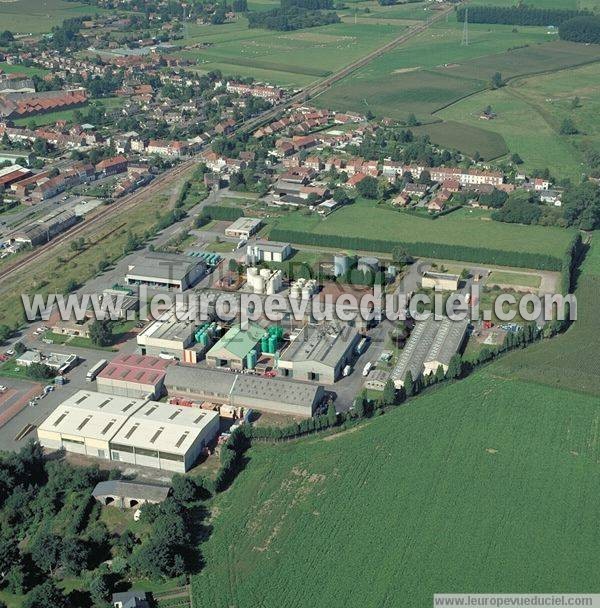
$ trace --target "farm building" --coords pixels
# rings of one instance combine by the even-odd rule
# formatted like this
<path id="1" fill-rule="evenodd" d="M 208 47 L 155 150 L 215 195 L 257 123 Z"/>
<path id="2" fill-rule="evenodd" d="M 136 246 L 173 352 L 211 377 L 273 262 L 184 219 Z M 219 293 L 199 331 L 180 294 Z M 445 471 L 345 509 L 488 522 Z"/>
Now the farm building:
<path id="1" fill-rule="evenodd" d="M 196 368 L 177 365 L 168 367 L 165 385 L 170 395 L 184 396 L 191 399 L 229 405 L 262 411 L 311 417 L 324 398 L 324 388 L 319 385 L 280 378 L 270 378 L 249 374 L 238 374 L 217 370 Z"/>
<path id="2" fill-rule="evenodd" d="M 59 405 L 38 428 L 37 433 L 40 444 L 49 449 L 63 449 L 67 451 L 110 460 L 110 448 L 109 443 L 120 427 L 124 424 L 131 414 L 143 406 L 144 400 L 113 396 L 91 391 L 78 391 Z"/>
<path id="3" fill-rule="evenodd" d="M 197 258 L 176 254 L 153 252 L 146 251 L 135 259 L 133 263 L 129 264 L 125 279 L 126 283 L 130 285 L 144 285 L 159 289 L 167 289 L 182 292 L 191 287 L 205 275 L 206 269 L 205 262 Z"/>
<path id="4" fill-rule="evenodd" d="M 422 280 L 422 288 L 438 288 L 444 290 L 458 291 L 460 279 L 459 275 L 426 271 L 423 275 Z"/>
<path id="5" fill-rule="evenodd" d="M 206 361 L 209 366 L 219 368 L 229 368 L 237 370 L 241 370 L 245 368 L 248 354 L 255 349 L 266 332 L 260 325 L 250 322 L 245 330 L 238 324 L 233 326 L 206 354 Z"/>
<path id="6" fill-rule="evenodd" d="M 104 393 L 119 396 L 138 398 L 157 398 L 162 394 L 166 368 L 172 361 L 156 357 L 131 354 L 121 354 L 114 358 L 100 373 L 96 379 L 98 390 Z"/>
<path id="7" fill-rule="evenodd" d="M 255 233 L 256 233 L 262 224 L 261 219 L 246 217 L 241 217 L 237 219 L 229 226 L 225 230 L 225 235 L 232 237 L 243 239 L 247 239 Z"/>
<path id="8" fill-rule="evenodd" d="M 347 326 L 342 329 L 333 325 L 322 326 L 306 325 L 297 334 L 286 349 L 281 353 L 278 363 L 278 370 L 282 376 L 303 380 L 332 384 L 341 376 L 343 368 L 352 361 L 354 349 L 360 338 L 356 329 Z"/>
<path id="9" fill-rule="evenodd" d="M 461 348 L 468 326 L 468 320 L 454 321 L 447 318 L 437 322 L 432 315 L 427 320 L 416 323 L 410 337 L 398 359 L 391 376 L 397 389 L 401 388 L 409 370 L 414 380 L 423 374 L 435 373 L 440 365 L 446 373 L 452 356 Z"/>
<path id="10" fill-rule="evenodd" d="M 248 265 L 254 265 L 260 261 L 273 262 L 282 262 L 290 256 L 292 251 L 291 245 L 288 243 L 283 243 L 264 241 L 259 241 L 247 247 L 247 257 Z"/>
<path id="11" fill-rule="evenodd" d="M 212 442 L 219 432 L 219 413 L 197 408 L 179 407 L 159 402 L 149 401 L 130 416 L 110 441 L 111 460 L 183 473 L 192 467 L 205 447 Z"/>
<path id="12" fill-rule="evenodd" d="M 113 505 L 119 508 L 133 508 L 146 503 L 156 504 L 165 500 L 171 494 L 171 487 L 163 485 L 121 480 L 106 480 L 98 483 L 92 492 L 93 497 L 104 505 Z"/>

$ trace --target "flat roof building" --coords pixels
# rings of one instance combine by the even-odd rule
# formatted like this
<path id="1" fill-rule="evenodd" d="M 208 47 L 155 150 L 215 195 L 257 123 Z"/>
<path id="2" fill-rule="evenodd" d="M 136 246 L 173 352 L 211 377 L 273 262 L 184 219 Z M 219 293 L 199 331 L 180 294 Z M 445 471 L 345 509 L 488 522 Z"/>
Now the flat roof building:
<path id="1" fill-rule="evenodd" d="M 445 290 L 457 291 L 459 286 L 460 279 L 459 275 L 426 271 L 423 275 L 422 280 L 422 288 L 438 288 Z"/>
<path id="2" fill-rule="evenodd" d="M 304 417 L 310 417 L 323 400 L 325 395 L 324 386 L 281 378 L 267 378 L 259 375 L 233 373 L 220 370 L 173 365 L 168 368 L 165 384 L 170 395 L 185 396 L 193 399 L 263 411 L 287 414 Z"/>
<path id="3" fill-rule="evenodd" d="M 104 393 L 126 397 L 141 398 L 158 398 L 162 394 L 166 368 L 173 361 L 156 357 L 131 354 L 121 354 L 114 358 L 98 375 L 96 379 L 98 390 Z"/>
<path id="4" fill-rule="evenodd" d="M 225 235 L 242 239 L 243 238 L 247 239 L 252 235 L 257 232 L 262 224 L 261 220 L 257 218 L 241 217 L 237 219 L 229 226 L 225 230 Z"/>
<path id="5" fill-rule="evenodd" d="M 206 354 L 206 361 L 209 366 L 213 367 L 230 368 L 236 370 L 243 370 L 246 366 L 246 358 L 250 351 L 256 348 L 261 339 L 265 334 L 265 330 L 259 325 L 250 321 L 246 329 L 242 328 L 239 324 L 234 325 Z"/>
<path id="6" fill-rule="evenodd" d="M 345 366 L 352 361 L 354 348 L 360 339 L 357 330 L 349 326 L 341 327 L 331 324 L 325 325 L 307 325 L 298 332 L 296 336 L 286 349 L 282 351 L 278 361 L 278 369 L 282 376 L 303 380 L 332 384 L 340 377 Z"/>
<path id="7" fill-rule="evenodd" d="M 148 251 L 140 255 L 129 265 L 125 278 L 126 283 L 130 285 L 144 285 L 160 289 L 166 289 L 181 292 L 191 287 L 206 274 L 206 265 L 203 260 L 193 257 L 176 254 L 153 252 Z"/>
<path id="8" fill-rule="evenodd" d="M 198 408 L 180 407 L 158 402 L 149 401 L 129 417 L 111 441 L 111 460 L 179 472 L 185 472 L 192 467 L 205 447 L 214 440 L 219 431 L 219 413 Z"/>
<path id="9" fill-rule="evenodd" d="M 432 314 L 427 320 L 417 322 L 391 374 L 396 388 L 401 388 L 408 372 L 416 379 L 423 374 L 435 373 L 440 365 L 446 373 L 451 358 L 461 347 L 469 324 L 469 320 L 455 321 L 445 318 L 441 321 L 436 321 Z"/>
<path id="10" fill-rule="evenodd" d="M 59 405 L 38 428 L 37 435 L 42 446 L 52 449 L 63 449 L 67 451 L 110 460 L 110 440 L 133 412 L 141 408 L 146 401 L 137 399 L 107 395 L 93 391 L 78 391 Z"/>

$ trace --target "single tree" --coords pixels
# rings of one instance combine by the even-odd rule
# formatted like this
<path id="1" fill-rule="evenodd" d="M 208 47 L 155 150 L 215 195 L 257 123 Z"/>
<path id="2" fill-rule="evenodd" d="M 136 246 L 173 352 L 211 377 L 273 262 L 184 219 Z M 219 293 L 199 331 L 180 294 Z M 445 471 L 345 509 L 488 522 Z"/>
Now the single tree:
<path id="1" fill-rule="evenodd" d="M 90 326 L 89 332 L 91 341 L 95 346 L 106 347 L 113 343 L 113 328 L 111 320 L 103 319 L 105 320 L 95 320 Z"/>

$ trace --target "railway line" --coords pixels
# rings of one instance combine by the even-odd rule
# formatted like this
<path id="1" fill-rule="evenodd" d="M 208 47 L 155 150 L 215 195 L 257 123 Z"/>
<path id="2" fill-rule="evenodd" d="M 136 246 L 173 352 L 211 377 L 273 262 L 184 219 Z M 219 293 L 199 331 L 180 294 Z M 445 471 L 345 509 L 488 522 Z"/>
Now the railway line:
<path id="1" fill-rule="evenodd" d="M 160 175 L 148 186 L 119 200 L 104 208 L 92 218 L 74 226 L 49 242 L 45 247 L 34 250 L 0 271 L 0 283 L 23 270 L 33 263 L 40 261 L 62 245 L 94 228 L 98 228 L 117 212 L 122 211 L 134 206 L 139 202 L 159 191 L 178 179 L 197 162 L 198 157 L 192 157 Z M 450 7 L 439 11 L 433 18 L 408 28 L 403 34 L 333 74 L 307 87 L 281 104 L 265 112 L 238 125 L 234 133 L 249 132 L 277 117 L 284 110 L 295 104 L 304 102 L 327 90 L 330 86 L 371 62 L 371 61 L 427 30 L 430 26 L 444 18 L 454 7 Z"/>

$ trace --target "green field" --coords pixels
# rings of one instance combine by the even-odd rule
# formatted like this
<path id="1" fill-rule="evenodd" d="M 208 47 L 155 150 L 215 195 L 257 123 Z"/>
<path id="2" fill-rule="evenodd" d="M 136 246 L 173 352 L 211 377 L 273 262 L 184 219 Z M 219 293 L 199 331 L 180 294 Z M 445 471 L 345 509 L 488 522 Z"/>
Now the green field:
<path id="1" fill-rule="evenodd" d="M 498 57 L 510 48 L 547 42 L 548 37 L 542 28 L 523 27 L 514 32 L 511 26 L 472 25 L 470 29 L 470 46 L 461 46 L 462 26 L 455 22 L 443 22 L 435 25 L 421 35 L 384 55 L 334 86 L 317 99 L 321 106 L 344 108 L 357 111 L 364 111 L 369 108 L 377 114 L 403 119 L 412 111 L 420 118 L 427 119 L 431 112 L 463 96 L 485 87 L 495 68 L 491 64 L 488 72 L 481 76 L 480 69 L 474 69 L 472 73 L 461 73 L 458 79 L 458 70 L 464 63 L 480 58 Z M 548 65 L 557 60 L 549 53 Z M 422 81 L 424 93 L 419 89 Z"/>
<path id="2" fill-rule="evenodd" d="M 225 74 L 248 76 L 290 87 L 304 86 L 359 58 L 371 50 L 400 35 L 406 26 L 392 20 L 385 24 L 371 23 L 342 23 L 291 32 L 277 32 L 261 29 L 248 29 L 246 20 L 242 18 L 235 23 L 217 26 L 188 26 L 184 44 L 211 43 L 209 48 L 189 48 L 178 54 L 197 63 L 197 69 L 204 71 L 219 69 Z"/>
<path id="3" fill-rule="evenodd" d="M 526 592 L 597 591 L 600 587 L 595 557 L 600 549 L 600 532 L 596 524 L 597 504 L 594 488 L 600 484 L 598 428 L 600 412 L 596 398 L 495 377 L 486 372 L 440 390 L 332 440 L 312 439 L 289 445 L 252 448 L 248 464 L 230 490 L 215 500 L 212 536 L 202 549 L 208 566 L 193 582 L 198 607 L 306 606 L 423 608 L 430 605 L 433 592 Z"/>
<path id="4" fill-rule="evenodd" d="M 509 150 L 504 138 L 499 134 L 473 124 L 466 124 L 453 121 L 445 121 L 437 123 L 427 124 L 412 129 L 416 135 L 427 134 L 433 142 L 440 146 L 458 150 L 469 155 L 479 154 L 484 160 L 492 160 L 507 154 Z"/>
<path id="5" fill-rule="evenodd" d="M 0 72 L 9 73 L 19 73 L 24 74 L 30 76 L 36 75 L 43 76 L 47 74 L 48 70 L 43 69 L 43 68 L 31 67 L 19 64 L 15 65 L 0 62 Z"/>
<path id="6" fill-rule="evenodd" d="M 393 210 L 386 206 L 379 206 L 373 201 L 359 200 L 353 204 L 343 207 L 323 219 L 294 212 L 280 218 L 275 225 L 280 228 L 320 234 L 342 235 L 405 242 L 428 242 L 511 251 L 517 250 L 530 253 L 555 254 L 565 249 L 572 233 L 561 228 L 510 224 L 491 221 L 486 211 L 463 209 L 433 220 Z"/>
<path id="7" fill-rule="evenodd" d="M 486 121 L 485 129 L 502 136 L 511 151 L 519 154 L 524 161 L 524 170 L 547 167 L 558 177 L 579 178 L 582 172 L 582 151 L 587 147 L 600 145 L 600 128 L 597 118 L 600 108 L 600 62 L 554 73 L 523 78 L 510 82 L 508 86 L 496 91 L 486 91 L 463 100 L 435 115 L 440 118 L 457 122 L 472 127 L 483 124 L 478 115 L 489 104 L 497 114 L 497 119 Z M 572 118 L 581 133 L 574 136 L 561 136 L 559 131 L 562 120 L 568 117 Z M 574 109 L 571 105 L 575 97 L 580 97 L 580 106 Z"/>
<path id="8" fill-rule="evenodd" d="M 104 9 L 75 2 L 70 2 L 63 0 L 10 0 L 0 2 L 0 26 L 2 30 L 8 29 L 15 34 L 38 34 L 48 32 L 55 26 L 59 25 L 66 19 L 80 16 L 100 14 L 108 11 Z"/>

